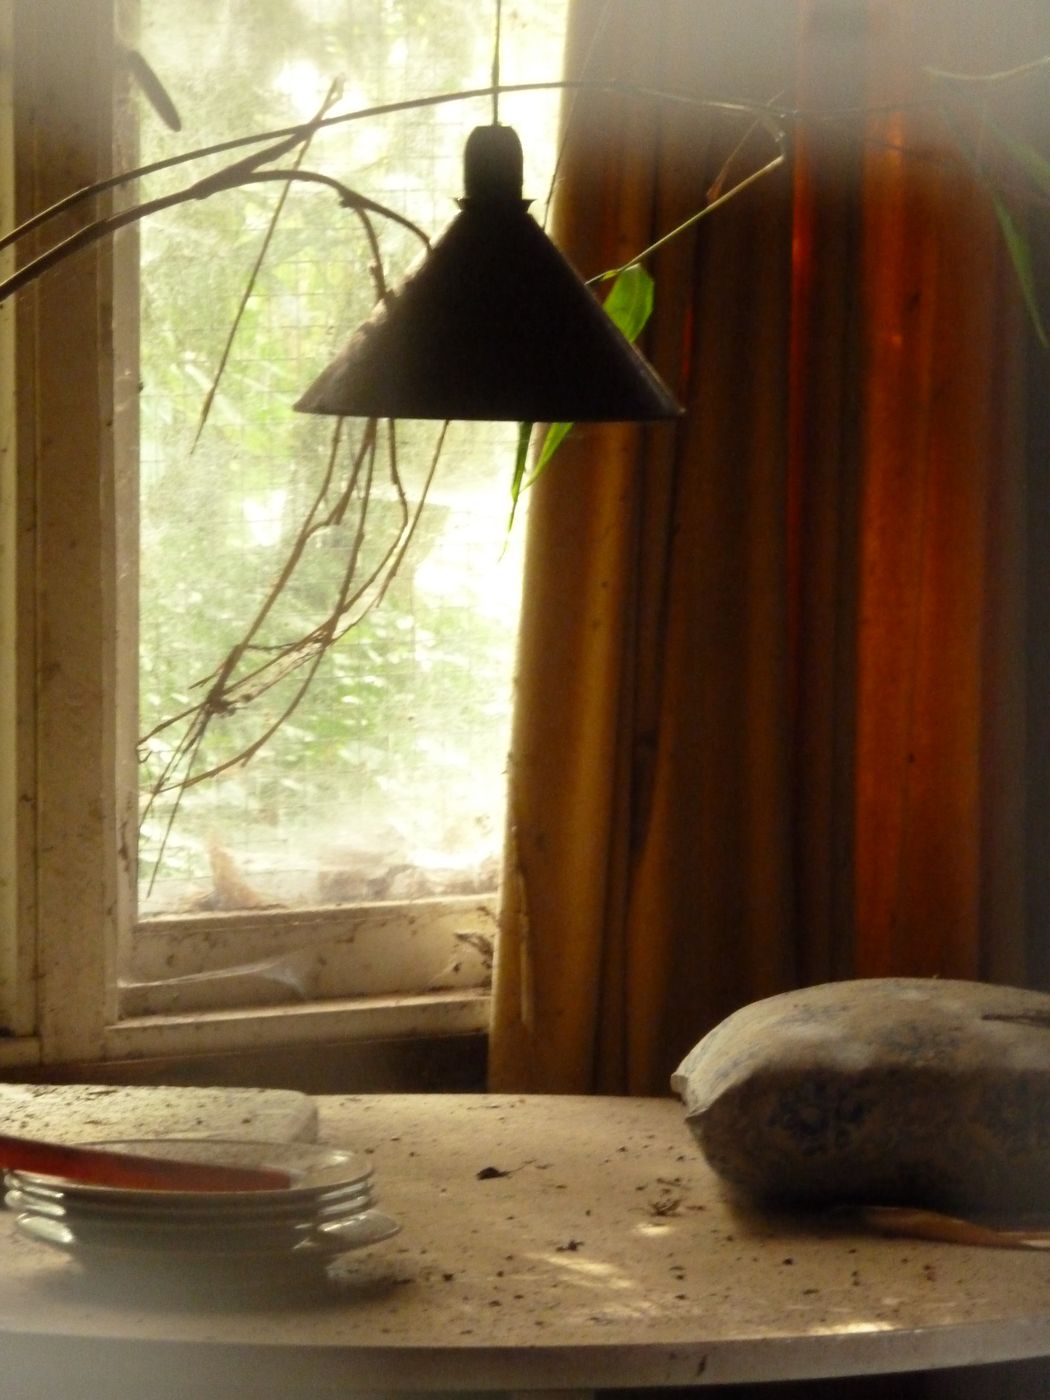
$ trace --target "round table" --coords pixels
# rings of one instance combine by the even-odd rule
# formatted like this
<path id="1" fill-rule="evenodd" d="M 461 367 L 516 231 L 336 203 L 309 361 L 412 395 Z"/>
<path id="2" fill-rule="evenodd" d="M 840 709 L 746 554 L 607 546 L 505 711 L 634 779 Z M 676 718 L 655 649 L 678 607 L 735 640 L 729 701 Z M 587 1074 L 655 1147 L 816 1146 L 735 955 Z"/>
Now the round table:
<path id="1" fill-rule="evenodd" d="M 400 1236 L 342 1257 L 314 1280 L 244 1278 L 242 1287 L 215 1287 L 204 1277 L 161 1283 L 140 1267 L 101 1278 L 15 1232 L 13 1218 L 0 1218 L 0 1328 L 5 1398 L 142 1396 L 144 1400 L 344 1396 L 358 1392 L 567 1391 L 824 1377 L 962 1366 L 1050 1354 L 1050 1253 L 999 1250 L 875 1236 L 842 1219 L 775 1215 L 734 1204 L 704 1163 L 674 1100 L 544 1096 L 377 1095 L 317 1099 L 320 1139 L 371 1154 L 380 1204 L 404 1224 Z"/>

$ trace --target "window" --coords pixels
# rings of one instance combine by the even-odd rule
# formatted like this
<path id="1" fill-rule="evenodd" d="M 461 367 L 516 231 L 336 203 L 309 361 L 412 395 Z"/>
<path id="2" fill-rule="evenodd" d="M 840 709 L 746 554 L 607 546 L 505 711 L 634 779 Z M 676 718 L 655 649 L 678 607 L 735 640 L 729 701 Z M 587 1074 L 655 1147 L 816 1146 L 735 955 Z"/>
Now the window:
<path id="1" fill-rule="evenodd" d="M 267 184 L 224 194 L 146 221 L 61 263 L 3 311 L 5 407 L 17 396 L 16 437 L 4 444 L 3 641 L 4 868 L 0 990 L 4 1059 L 63 1060 L 216 1049 L 252 1043 L 483 1026 L 501 831 L 499 791 L 509 698 L 520 531 L 506 537 L 514 431 L 452 425 L 426 505 L 382 603 L 325 656 L 311 690 L 256 758 L 183 793 L 173 821 L 171 794 L 146 804 L 139 845 L 140 774 L 147 791 L 171 754 L 175 729 L 156 727 L 201 692 L 192 688 L 236 642 L 277 573 L 329 459 L 332 422 L 290 413 L 290 404 L 369 308 L 368 246 L 328 192 Z M 343 95 L 331 113 L 489 83 L 493 20 L 470 3 L 363 5 L 352 0 L 232 0 L 83 6 L 66 0 L 5 7 L 15 64 L 7 138 L 17 150 L 17 182 L 1 194 L 5 228 L 107 173 L 251 131 L 283 127 L 316 113 L 340 77 Z M 302 166 L 332 174 L 436 232 L 454 211 L 464 135 L 492 111 L 480 98 L 339 126 L 314 136 Z M 257 655 L 322 621 L 361 522 L 352 492 L 345 522 L 316 533 Z M 399 478 L 387 474 L 370 499 L 361 572 L 373 573 L 415 508 L 433 455 L 433 430 L 404 424 L 397 433 Z M 554 79 L 559 71 L 565 0 L 547 0 L 503 21 L 503 81 Z M 529 193 L 547 191 L 554 156 L 557 95 L 502 100 L 501 116 L 526 134 Z M 274 722 L 287 701 L 278 686 L 258 705 L 214 726 L 195 763 L 219 768 Z M 170 132 L 136 85 L 142 52 L 179 106 L 183 131 Z M 182 187 L 204 169 L 175 167 L 112 196 L 115 207 Z M 415 251 L 394 225 L 382 230 L 384 258 L 393 277 Z M 229 325 L 264 242 L 268 247 L 218 381 Z M 337 471 L 347 472 L 364 426 L 346 424 Z"/>

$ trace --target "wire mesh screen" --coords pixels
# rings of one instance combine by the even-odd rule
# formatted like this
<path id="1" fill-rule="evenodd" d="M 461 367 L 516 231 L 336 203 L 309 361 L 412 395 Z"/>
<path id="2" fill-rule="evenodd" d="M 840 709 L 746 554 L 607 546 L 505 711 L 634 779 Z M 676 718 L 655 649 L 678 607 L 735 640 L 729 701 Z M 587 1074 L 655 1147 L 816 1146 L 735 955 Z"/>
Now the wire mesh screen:
<path id="1" fill-rule="evenodd" d="M 143 812 L 139 851 L 140 914 L 333 903 L 489 890 L 497 879 L 521 560 L 521 522 L 508 532 L 516 426 L 452 424 L 439 446 L 440 424 L 404 423 L 390 429 L 295 414 L 290 406 L 375 303 L 377 252 L 359 220 L 324 188 L 276 182 L 229 191 L 146 221 L 141 228 L 139 699 Z M 493 15 L 473 0 L 193 0 L 141 0 L 138 46 L 156 70 L 183 120 L 176 134 L 143 102 L 139 135 L 141 163 L 238 135 L 430 94 L 487 86 L 492 72 Z M 300 162 L 303 170 L 323 171 L 404 215 L 432 236 L 454 215 L 465 135 L 492 115 L 489 98 L 354 120 L 316 132 Z M 560 70 L 566 0 L 539 0 L 503 18 L 502 77 L 507 83 L 555 80 Z M 503 98 L 499 118 L 519 127 L 527 147 L 526 189 L 540 218 L 555 159 L 557 95 Z M 398 224 L 375 220 L 382 272 L 396 281 L 419 251 L 418 239 Z M 152 176 L 141 197 L 186 184 L 182 168 Z M 211 707 L 203 737 L 189 727 L 203 700 Z M 233 655 L 235 690 L 215 690 Z M 236 152 L 211 157 L 191 174 L 230 163 Z"/>

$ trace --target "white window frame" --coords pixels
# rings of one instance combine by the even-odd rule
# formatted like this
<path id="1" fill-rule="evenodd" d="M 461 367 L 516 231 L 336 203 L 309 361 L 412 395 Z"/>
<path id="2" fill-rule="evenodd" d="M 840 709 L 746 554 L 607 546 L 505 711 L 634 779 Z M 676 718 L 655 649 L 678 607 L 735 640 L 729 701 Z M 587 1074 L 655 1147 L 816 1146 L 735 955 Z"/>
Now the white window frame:
<path id="1" fill-rule="evenodd" d="M 134 517 L 134 383 L 114 373 L 114 332 L 134 337 L 133 295 L 114 276 L 115 259 L 128 254 L 107 240 L 75 255 L 0 311 L 0 808 L 0 1067 L 94 1061 L 381 1037 L 476 1032 L 488 1029 L 490 959 L 484 952 L 497 927 L 496 900 L 474 897 L 272 913 L 196 915 L 134 923 L 136 621 L 127 572 L 134 567 L 120 536 Z M 113 169 L 114 0 L 0 0 L 0 37 L 14 80 L 13 98 L 0 108 L 0 141 L 19 133 L 13 173 L 0 182 L 4 229 L 73 190 L 102 179 Z M 275 990 L 291 984 L 294 1003 L 273 1004 Z M 66 230 L 88 220 L 90 204 L 70 219 Z"/>

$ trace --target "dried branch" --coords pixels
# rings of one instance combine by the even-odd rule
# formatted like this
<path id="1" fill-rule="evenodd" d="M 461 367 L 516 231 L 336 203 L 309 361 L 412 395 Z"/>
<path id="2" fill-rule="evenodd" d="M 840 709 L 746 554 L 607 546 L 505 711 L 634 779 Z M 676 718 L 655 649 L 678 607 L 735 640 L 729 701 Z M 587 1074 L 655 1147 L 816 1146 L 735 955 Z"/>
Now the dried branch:
<path id="1" fill-rule="evenodd" d="M 0 251 L 86 200 L 167 169 L 264 142 L 277 142 L 278 146 L 258 154 L 257 162 L 276 159 L 296 147 L 310 129 L 312 121 L 265 132 L 245 135 L 173 155 L 105 178 L 72 192 L 0 237 Z M 778 145 L 784 135 L 784 123 L 805 114 L 793 110 L 781 112 L 755 103 L 714 101 L 617 82 L 580 80 L 555 81 L 500 85 L 500 94 L 560 91 L 607 91 L 642 100 L 735 114 L 759 116 Z M 496 90 L 491 86 L 379 104 L 325 118 L 317 124 L 317 130 L 396 113 L 492 97 Z"/>
<path id="2" fill-rule="evenodd" d="M 239 162 L 233 166 L 210 175 L 183 190 L 162 196 L 92 222 L 26 264 L 0 283 L 0 304 L 73 254 L 130 225 L 163 210 L 249 184 L 276 181 L 314 183 L 329 187 L 337 193 L 345 208 L 379 215 L 409 230 L 428 247 L 430 241 L 426 233 L 410 220 L 396 211 L 353 190 L 333 177 L 317 172 L 286 169 L 257 170 Z"/>
<path id="3" fill-rule="evenodd" d="M 288 181 L 281 190 L 226 338 L 214 376 L 203 401 L 194 438 L 189 451 L 195 450 L 210 415 L 211 408 L 219 388 L 239 329 L 286 204 L 292 182 Z M 294 170 L 299 171 L 319 122 L 342 95 L 342 79 L 336 79 L 332 83 L 314 119 L 313 130 L 303 139 L 293 165 Z"/>

